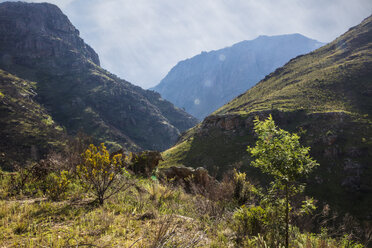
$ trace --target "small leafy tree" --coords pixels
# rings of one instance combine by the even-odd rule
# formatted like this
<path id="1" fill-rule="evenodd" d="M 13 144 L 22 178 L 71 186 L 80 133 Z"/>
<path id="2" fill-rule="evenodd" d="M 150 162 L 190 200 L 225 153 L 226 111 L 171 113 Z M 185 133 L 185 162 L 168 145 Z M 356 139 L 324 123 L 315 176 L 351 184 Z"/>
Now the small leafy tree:
<path id="1" fill-rule="evenodd" d="M 248 147 L 247 151 L 257 158 L 250 164 L 253 166 L 259 168 L 263 172 L 273 176 L 274 180 L 273 184 L 275 188 L 284 191 L 285 209 L 285 246 L 288 247 L 289 243 L 289 222 L 290 200 L 291 197 L 302 190 L 296 183 L 299 178 L 308 174 L 319 164 L 309 156 L 309 152 L 310 148 L 301 146 L 299 142 L 300 136 L 295 133 L 292 134 L 277 127 L 274 122 L 271 115 L 264 121 L 260 121 L 257 116 L 254 122 L 254 129 L 258 136 L 258 139 L 255 147 Z"/>
<path id="2" fill-rule="evenodd" d="M 98 148 L 92 144 L 89 147 L 82 155 L 83 163 L 77 166 L 77 174 L 85 187 L 92 189 L 97 198 L 96 200 L 101 204 L 107 199 L 121 190 L 128 184 L 121 178 L 126 176 L 128 173 L 125 168 L 126 164 L 124 155 L 120 154 L 110 155 L 103 143 Z"/>

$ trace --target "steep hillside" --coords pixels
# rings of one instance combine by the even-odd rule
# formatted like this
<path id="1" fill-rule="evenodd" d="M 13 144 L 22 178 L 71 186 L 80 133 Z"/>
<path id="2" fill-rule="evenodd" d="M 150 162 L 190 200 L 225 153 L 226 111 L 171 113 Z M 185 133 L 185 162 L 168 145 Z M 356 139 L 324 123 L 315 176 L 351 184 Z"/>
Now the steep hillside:
<path id="1" fill-rule="evenodd" d="M 309 52 L 318 48 L 323 44 L 298 34 L 289 34 L 291 35 L 268 36 L 260 36 L 253 40 L 240 42 L 230 47 L 210 52 L 204 52 L 192 58 L 179 62 L 157 86 L 152 89 L 159 92 L 164 98 L 172 102 L 177 106 L 183 108 L 188 112 L 200 119 L 202 119 L 232 99 L 253 86 L 266 75 L 272 72 L 277 68 L 282 66 L 292 58 Z"/>
<path id="2" fill-rule="evenodd" d="M 180 133 L 196 124 L 197 120 L 183 111 L 175 107 L 169 102 L 162 99 L 158 93 L 144 90 L 125 81 L 106 71 L 100 67 L 98 55 L 79 36 L 79 32 L 56 6 L 45 3 L 40 4 L 16 2 L 5 2 L 0 5 L 0 68 L 25 79 L 37 82 L 36 90 L 38 94 L 37 101 L 45 106 L 56 122 L 65 127 L 69 134 L 73 134 L 81 130 L 92 136 L 98 141 L 104 141 L 111 147 L 117 148 L 124 147 L 132 150 L 149 149 L 164 150 L 176 141 Z"/>
<path id="3" fill-rule="evenodd" d="M 56 124 L 44 108 L 37 103 L 34 99 L 36 95 L 35 90 L 36 83 L 22 80 L 0 69 L 0 167 L 7 169 L 11 168 L 14 162 L 24 162 L 32 159 L 37 160 L 39 156 L 51 149 L 57 149 L 63 146 L 63 135 L 62 128 Z"/>
<path id="4" fill-rule="evenodd" d="M 189 166 L 205 166 L 214 174 L 221 175 L 223 171 L 236 167 L 248 171 L 251 178 L 263 178 L 258 171 L 248 166 L 251 159 L 246 151 L 247 145 L 253 145 L 255 140 L 252 129 L 254 116 L 264 117 L 271 114 L 280 127 L 290 131 L 306 130 L 302 143 L 312 148 L 311 153 L 321 165 L 314 173 L 309 181 L 309 192 L 322 202 L 328 202 L 340 210 L 349 212 L 361 218 L 371 220 L 372 190 L 372 72 L 372 16 L 362 22 L 331 43 L 315 51 L 303 56 L 299 56 L 269 75 L 254 87 L 216 111 L 197 126 L 186 133 L 176 146 L 164 152 L 165 161 L 164 166 L 172 164 L 181 164 Z"/>

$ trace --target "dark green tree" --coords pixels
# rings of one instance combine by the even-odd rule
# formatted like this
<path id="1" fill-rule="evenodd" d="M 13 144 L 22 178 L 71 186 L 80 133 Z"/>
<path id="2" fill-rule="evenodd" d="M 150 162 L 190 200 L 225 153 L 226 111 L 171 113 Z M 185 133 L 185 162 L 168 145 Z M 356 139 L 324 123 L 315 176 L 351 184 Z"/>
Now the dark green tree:
<path id="1" fill-rule="evenodd" d="M 252 157 L 257 158 L 250 164 L 253 166 L 258 168 L 263 172 L 272 176 L 274 180 L 273 185 L 284 192 L 285 208 L 285 246 L 289 247 L 289 223 L 290 201 L 291 197 L 302 190 L 297 183 L 298 179 L 303 176 L 308 175 L 314 167 L 318 166 L 317 162 L 311 158 L 309 154 L 310 148 L 301 146 L 299 141 L 300 137 L 297 133 L 292 134 L 276 126 L 271 115 L 265 120 L 261 122 L 257 116 L 254 122 L 254 129 L 258 137 L 255 147 L 248 147 L 247 151 L 251 153 Z"/>

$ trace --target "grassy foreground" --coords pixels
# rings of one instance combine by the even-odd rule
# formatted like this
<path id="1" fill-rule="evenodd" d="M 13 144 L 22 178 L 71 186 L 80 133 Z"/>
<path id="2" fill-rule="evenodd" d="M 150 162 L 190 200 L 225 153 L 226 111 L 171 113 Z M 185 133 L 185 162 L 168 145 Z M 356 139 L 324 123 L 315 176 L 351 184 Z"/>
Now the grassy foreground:
<path id="1" fill-rule="evenodd" d="M 76 182 L 70 183 L 64 200 L 58 201 L 49 200 L 47 195 L 28 186 L 19 195 L 11 195 L 11 181 L 17 174 L 1 172 L 0 227 L 0 247 L 269 247 L 265 240 L 268 234 L 246 235 L 239 242 L 237 237 L 242 231 L 238 228 L 242 225 L 235 216 L 246 206 L 239 206 L 238 201 L 232 198 L 235 185 L 229 181 L 224 181 L 214 188 L 188 194 L 182 187 L 169 183 L 161 183 L 157 180 L 134 177 L 125 180 L 132 186 L 127 190 L 115 195 L 109 199 L 102 205 L 92 204 L 92 194 L 86 191 Z M 347 236 L 336 240 L 329 237 L 325 231 L 321 234 L 312 234 L 304 232 L 300 232 L 298 228 L 291 226 L 291 247 L 363 247 L 352 243 Z M 34 193 L 30 195 L 32 189 Z"/>

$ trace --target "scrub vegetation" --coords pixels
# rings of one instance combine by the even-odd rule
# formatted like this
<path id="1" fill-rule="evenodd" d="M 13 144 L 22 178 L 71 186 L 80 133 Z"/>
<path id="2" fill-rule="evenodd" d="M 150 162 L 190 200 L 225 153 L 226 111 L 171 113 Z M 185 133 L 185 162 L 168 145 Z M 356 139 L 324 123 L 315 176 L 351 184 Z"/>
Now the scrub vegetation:
<path id="1" fill-rule="evenodd" d="M 276 129 L 272 118 L 265 121 L 256 120 L 256 131 L 259 135 L 256 147 L 247 149 L 258 158 L 252 165 L 260 168 L 273 176 L 273 181 L 267 188 L 247 180 L 245 172 L 232 171 L 225 174 L 222 181 L 210 180 L 208 184 L 200 184 L 194 177 L 182 178 L 188 184 L 182 184 L 174 178 L 166 178 L 159 168 L 150 165 L 151 158 L 144 153 L 126 155 L 120 152 L 110 154 L 102 143 L 98 148 L 91 144 L 79 155 L 79 148 L 84 146 L 83 140 L 68 152 L 61 154 L 54 153 L 38 163 L 19 168 L 16 172 L 1 172 L 0 199 L 0 239 L 5 247 L 82 247 L 86 246 L 101 247 L 274 247 L 364 247 L 361 242 L 368 246 L 369 239 L 364 239 L 354 233 L 354 222 L 339 223 L 344 230 L 335 234 L 333 226 L 327 226 L 327 214 L 323 214 L 323 223 L 317 223 L 320 219 L 312 218 L 316 205 L 316 200 L 303 196 L 303 185 L 298 184 L 297 177 L 308 173 L 316 163 L 307 154 L 309 149 L 298 145 L 299 135 Z M 271 147 L 273 152 L 277 151 L 276 147 L 281 147 L 280 153 L 287 154 L 281 161 L 260 152 L 265 146 Z M 133 171 L 147 171 L 146 168 L 153 168 L 153 172 L 145 176 Z M 295 172 L 285 165 L 290 164 L 297 168 Z M 313 232 L 318 228 L 320 233 Z"/>

